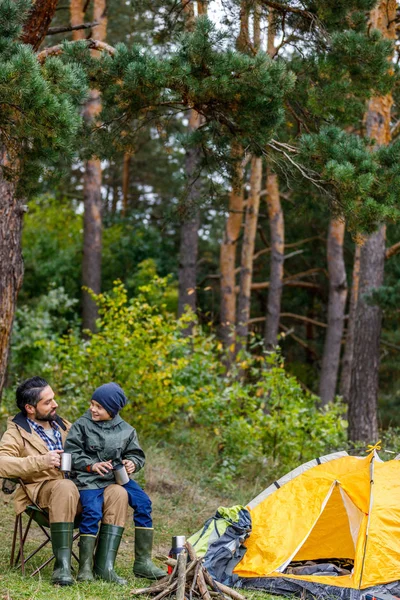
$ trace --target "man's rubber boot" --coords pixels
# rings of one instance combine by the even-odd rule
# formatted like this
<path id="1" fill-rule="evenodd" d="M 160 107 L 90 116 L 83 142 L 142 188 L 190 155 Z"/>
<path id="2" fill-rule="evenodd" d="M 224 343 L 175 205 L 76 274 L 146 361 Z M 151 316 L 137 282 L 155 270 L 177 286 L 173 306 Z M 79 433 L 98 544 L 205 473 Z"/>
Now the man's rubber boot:
<path id="1" fill-rule="evenodd" d="M 53 573 L 51 579 L 52 584 L 62 586 L 74 585 L 74 580 L 71 574 L 71 558 L 72 546 L 74 523 L 67 523 L 61 522 L 59 523 L 51 523 L 50 528 L 51 540 L 53 551 L 55 558 L 55 563 Z"/>
<path id="2" fill-rule="evenodd" d="M 79 571 L 77 577 L 77 581 L 82 582 L 88 582 L 94 580 L 93 569 L 93 559 L 94 551 L 96 540 L 96 535 L 91 535 L 81 534 L 79 540 Z"/>
<path id="3" fill-rule="evenodd" d="M 126 585 L 127 581 L 116 574 L 114 570 L 115 559 L 116 558 L 124 529 L 125 528 L 113 525 L 102 524 L 100 529 L 97 548 L 96 550 L 94 562 L 94 573 L 95 577 L 114 583 L 121 585 Z"/>
<path id="4" fill-rule="evenodd" d="M 133 568 L 133 572 L 136 576 L 154 580 L 164 577 L 167 573 L 153 563 L 151 557 L 153 542 L 154 529 L 149 528 L 135 527 L 135 559 Z"/>

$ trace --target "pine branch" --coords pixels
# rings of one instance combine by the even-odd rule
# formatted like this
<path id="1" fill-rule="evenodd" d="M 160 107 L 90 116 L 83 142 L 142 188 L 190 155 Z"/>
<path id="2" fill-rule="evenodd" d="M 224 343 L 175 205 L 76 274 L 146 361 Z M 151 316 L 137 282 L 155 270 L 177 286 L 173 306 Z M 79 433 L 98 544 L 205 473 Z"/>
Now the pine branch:
<path id="1" fill-rule="evenodd" d="M 86 43 L 87 47 L 92 50 L 104 51 L 113 56 L 116 52 L 115 48 L 103 42 L 96 40 L 90 39 L 85 40 L 81 40 L 69 42 L 70 44 L 79 43 Z M 64 48 L 62 44 L 59 44 L 54 46 L 47 48 L 37 54 L 37 58 L 40 63 L 42 63 L 50 56 L 54 56 L 62 54 Z"/>
<path id="2" fill-rule="evenodd" d="M 397 242 L 397 243 L 386 249 L 385 258 L 386 260 L 396 255 L 400 252 L 400 242 Z"/>
<path id="3" fill-rule="evenodd" d="M 74 31 L 88 29 L 93 27 L 99 25 L 99 21 L 92 21 L 94 22 L 87 23 L 83 23 L 78 25 L 72 26 L 59 27 L 49 28 L 48 32 L 47 32 L 46 36 L 60 34 L 58 33 L 62 33 Z"/>

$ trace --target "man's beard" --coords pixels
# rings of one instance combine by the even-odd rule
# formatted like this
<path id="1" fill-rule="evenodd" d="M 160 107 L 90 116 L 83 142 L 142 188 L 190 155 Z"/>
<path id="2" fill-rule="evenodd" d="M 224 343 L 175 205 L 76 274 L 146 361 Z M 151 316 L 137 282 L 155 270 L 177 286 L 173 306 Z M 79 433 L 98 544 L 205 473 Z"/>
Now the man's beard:
<path id="1" fill-rule="evenodd" d="M 54 408 L 53 410 L 45 414 L 40 412 L 36 410 L 35 419 L 36 421 L 49 422 L 54 421 L 56 418 L 56 411 Z"/>

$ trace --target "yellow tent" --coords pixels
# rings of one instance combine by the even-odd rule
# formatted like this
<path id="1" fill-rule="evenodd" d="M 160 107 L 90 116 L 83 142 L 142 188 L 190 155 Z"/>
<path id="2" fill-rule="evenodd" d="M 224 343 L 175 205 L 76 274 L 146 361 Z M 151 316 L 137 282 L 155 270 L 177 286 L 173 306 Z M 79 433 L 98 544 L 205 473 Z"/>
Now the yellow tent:
<path id="1" fill-rule="evenodd" d="M 384 463 L 374 451 L 365 458 L 348 456 L 345 452 L 327 456 L 302 466 L 272 485 L 247 505 L 252 519 L 252 532 L 245 544 L 248 550 L 233 572 L 241 578 L 281 578 L 305 581 L 343 588 L 362 589 L 400 580 L 400 460 L 392 460 Z M 351 559 L 355 562 L 351 574 L 342 576 L 294 575 L 286 574 L 285 570 L 292 561 L 331 559 Z"/>

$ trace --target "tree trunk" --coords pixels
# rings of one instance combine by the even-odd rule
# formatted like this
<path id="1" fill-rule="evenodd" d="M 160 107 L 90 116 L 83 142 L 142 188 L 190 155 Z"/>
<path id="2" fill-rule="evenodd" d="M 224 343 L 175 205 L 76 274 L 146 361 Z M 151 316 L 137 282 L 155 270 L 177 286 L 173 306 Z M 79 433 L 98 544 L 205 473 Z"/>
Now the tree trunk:
<path id="1" fill-rule="evenodd" d="M 359 294 L 360 262 L 361 247 L 358 243 L 355 248 L 353 269 L 352 278 L 352 285 L 347 326 L 345 350 L 343 358 L 340 385 L 340 393 L 346 405 L 349 401 L 349 397 L 351 380 L 351 374 L 354 346 L 354 338 L 356 311 Z"/>
<path id="2" fill-rule="evenodd" d="M 186 151 L 185 167 L 188 190 L 187 199 L 188 209 L 184 209 L 180 233 L 178 317 L 182 316 L 188 306 L 194 313 L 197 308 L 197 294 L 196 290 L 197 278 L 198 243 L 198 232 L 200 225 L 200 214 L 199 207 L 201 195 L 200 164 L 201 155 L 200 148 L 191 148 Z M 186 31 L 192 31 L 195 23 L 193 3 L 182 0 L 183 5 L 186 16 Z M 189 131 L 193 131 L 201 125 L 201 116 L 195 111 L 191 109 L 189 117 Z M 206 14 L 207 2 L 198 0 L 197 5 L 197 11 L 198 15 Z M 190 322 L 184 330 L 184 335 L 188 336 L 192 334 L 194 322 Z"/>
<path id="3" fill-rule="evenodd" d="M 0 149 L 0 399 L 5 383 L 10 341 L 18 293 L 21 287 L 23 279 L 23 263 L 21 247 L 21 235 L 24 209 L 22 203 L 16 196 L 17 181 L 9 182 L 3 178 L 2 166 L 7 164 L 7 154 L 4 149 Z M 26 21 L 21 35 L 21 41 L 32 46 L 36 50 L 47 33 L 49 26 L 57 5 L 57 0 L 37 0 L 33 4 Z"/>
<path id="4" fill-rule="evenodd" d="M 356 311 L 354 346 L 348 416 L 349 422 L 349 439 L 354 442 L 358 441 L 367 442 L 376 440 L 378 432 L 377 413 L 377 401 L 379 377 L 379 351 L 382 315 L 381 310 L 378 306 L 369 306 L 366 302 L 364 296 L 383 284 L 384 275 L 385 249 L 385 226 L 381 226 L 378 231 L 367 238 L 361 249 L 359 299 Z M 367 136 L 376 140 L 376 146 L 387 145 L 390 141 L 390 113 L 393 100 L 391 94 L 384 97 L 375 97 L 370 100 L 365 120 Z M 381 0 L 371 12 L 371 25 L 380 30 L 384 37 L 392 40 L 396 39 L 396 14 L 397 4 L 396 0 Z"/>
<path id="5" fill-rule="evenodd" d="M 258 214 L 259 209 L 262 175 L 262 159 L 255 157 L 251 160 L 250 194 L 247 203 L 246 210 L 243 243 L 242 247 L 240 277 L 238 301 L 237 325 L 236 332 L 237 336 L 236 341 L 236 353 L 246 344 L 248 332 L 248 321 L 250 317 L 250 309 L 251 289 L 253 266 L 253 258 L 257 228 Z"/>
<path id="6" fill-rule="evenodd" d="M 32 46 L 34 50 L 38 49 L 45 37 L 49 28 L 59 0 L 35 0 L 32 4 L 27 20 L 24 26 L 23 33 L 21 37 L 21 41 Z"/>
<path id="7" fill-rule="evenodd" d="M 268 170 L 267 181 L 267 204 L 269 219 L 271 244 L 270 267 L 270 276 L 267 303 L 267 314 L 265 332 L 265 346 L 267 350 L 271 350 L 276 345 L 279 328 L 281 308 L 281 300 L 283 285 L 284 247 L 284 220 L 283 213 L 280 201 L 279 188 L 277 175 Z"/>
<path id="8" fill-rule="evenodd" d="M 100 293 L 101 287 L 102 224 L 102 199 L 101 194 L 102 176 L 101 161 L 94 157 L 85 163 L 85 168 L 83 189 L 84 201 L 84 217 L 82 279 L 83 288 L 89 288 L 96 294 Z M 82 329 L 94 332 L 96 328 L 96 320 L 98 316 L 98 310 L 95 302 L 88 291 L 84 289 L 82 307 Z M 107 24 L 106 13 L 106 0 L 94 0 L 93 19 L 100 24 L 93 28 L 93 36 L 100 41 L 105 41 Z M 101 110 L 101 102 L 100 93 L 96 90 L 91 90 L 89 99 L 86 104 L 84 111 L 84 118 L 89 123 L 95 122 Z M 74 18 L 78 18 L 79 2 L 74 0 L 74 7 L 76 11 Z M 79 30 L 73 34 L 83 34 Z M 95 50 L 91 54 L 96 55 Z"/>
<path id="9" fill-rule="evenodd" d="M 18 293 L 22 284 L 23 276 L 23 262 L 21 250 L 21 240 L 23 207 L 20 201 L 16 198 L 15 189 L 16 185 L 3 179 L 1 165 L 4 165 L 6 160 L 5 153 L 0 156 L 0 399 L 5 382 L 10 341 Z"/>
<path id="10" fill-rule="evenodd" d="M 372 442 L 376 441 L 378 433 L 377 412 L 378 379 L 381 324 L 381 309 L 377 306 L 371 306 L 367 304 L 364 296 L 383 284 L 385 253 L 385 226 L 382 226 L 377 232 L 368 237 L 361 249 L 359 297 L 356 312 L 354 342 L 354 350 L 351 375 L 351 384 L 348 409 L 349 430 L 348 434 L 351 441 Z"/>
<path id="11" fill-rule="evenodd" d="M 129 188 L 130 172 L 130 168 L 132 156 L 129 152 L 125 152 L 123 160 L 123 177 L 122 186 L 123 202 L 122 213 L 125 217 L 127 213 L 128 202 Z"/>
<path id="12" fill-rule="evenodd" d="M 195 313 L 197 306 L 197 294 L 196 290 L 197 276 L 198 242 L 198 232 L 200 224 L 200 215 L 198 206 L 200 201 L 201 191 L 201 181 L 199 175 L 200 149 L 196 147 L 187 149 L 185 164 L 186 176 L 188 184 L 187 204 L 181 225 L 180 238 L 179 285 L 178 318 L 183 315 L 187 306 Z M 200 123 L 200 116 L 196 111 L 191 111 L 189 125 L 190 131 L 196 129 Z M 192 333 L 193 324 L 189 324 L 185 331 L 186 336 Z"/>
<path id="13" fill-rule="evenodd" d="M 236 169 L 236 176 L 232 184 L 232 189 L 229 198 L 229 212 L 226 223 L 223 241 L 221 245 L 220 258 L 220 269 L 221 277 L 220 281 L 221 291 L 221 319 L 220 336 L 225 348 L 230 348 L 234 340 L 234 327 L 236 319 L 236 296 L 235 289 L 236 281 L 235 274 L 237 242 L 240 234 L 243 218 L 243 204 L 244 200 L 243 185 L 243 167 L 239 164 Z M 232 152 L 238 158 L 240 152 L 240 148 L 233 148 Z"/>
<path id="14" fill-rule="evenodd" d="M 322 406 L 334 400 L 340 360 L 341 345 L 344 323 L 344 317 L 347 295 L 347 282 L 343 251 L 343 245 L 345 230 L 345 221 L 336 219 L 332 219 L 330 223 L 327 244 L 327 255 L 329 279 L 329 294 L 327 328 L 325 339 L 319 388 L 319 393 Z"/>

